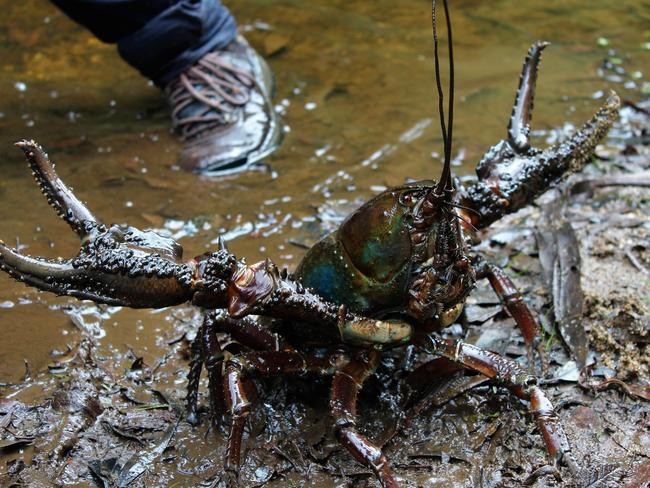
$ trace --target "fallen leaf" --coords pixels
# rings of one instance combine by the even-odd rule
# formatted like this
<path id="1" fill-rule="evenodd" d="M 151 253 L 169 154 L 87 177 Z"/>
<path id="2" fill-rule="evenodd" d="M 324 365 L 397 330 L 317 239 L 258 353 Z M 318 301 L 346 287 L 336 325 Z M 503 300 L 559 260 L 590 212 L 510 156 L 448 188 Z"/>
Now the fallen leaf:
<path id="1" fill-rule="evenodd" d="M 595 390 L 603 390 L 608 388 L 613 385 L 621 387 L 625 392 L 631 396 L 641 398 L 645 400 L 650 400 L 650 385 L 637 385 L 629 384 L 619 379 L 615 378 L 610 378 L 594 386 Z"/>

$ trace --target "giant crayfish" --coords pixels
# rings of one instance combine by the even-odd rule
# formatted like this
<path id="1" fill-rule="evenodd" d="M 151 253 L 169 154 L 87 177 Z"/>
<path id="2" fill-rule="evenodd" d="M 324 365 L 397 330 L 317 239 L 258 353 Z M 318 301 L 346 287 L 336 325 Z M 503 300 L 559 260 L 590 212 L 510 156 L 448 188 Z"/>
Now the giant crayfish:
<path id="1" fill-rule="evenodd" d="M 452 364 L 479 372 L 509 388 L 518 397 L 528 401 L 551 457 L 577 472 L 570 445 L 549 399 L 537 385 L 535 378 L 514 361 L 462 342 L 442 339 L 436 332 L 455 321 L 476 281 L 486 277 L 518 325 L 531 352 L 538 334 L 538 323 L 505 273 L 470 250 L 465 235 L 525 206 L 566 174 L 582 168 L 617 116 L 619 99 L 613 92 L 591 120 L 566 141 L 542 150 L 530 146 L 529 133 L 538 66 L 546 43 L 538 42 L 530 48 L 523 69 L 508 129 L 508 137 L 489 149 L 477 167 L 478 180 L 467 188 L 456 186 L 450 172 L 453 78 L 450 91 L 449 118 L 445 125 L 441 84 L 437 75 L 445 158 L 441 179 L 411 183 L 384 191 L 350 214 L 337 230 L 310 248 L 293 275 L 280 270 L 268 259 L 249 266 L 228 251 L 223 240 L 220 249 L 183 261 L 180 244 L 151 232 L 121 225 L 104 226 L 57 176 L 45 152 L 34 141 L 19 141 L 41 190 L 55 210 L 81 238 L 81 250 L 74 259 L 57 261 L 28 256 L 0 242 L 0 267 L 16 279 L 43 290 L 102 303 L 140 308 L 163 307 L 189 302 L 208 310 L 192 348 L 193 356 L 188 377 L 188 420 L 196 421 L 199 378 L 204 365 L 208 373 L 211 404 L 215 415 L 225 408 L 231 417 L 225 468 L 235 480 L 240 463 L 242 434 L 251 408 L 247 386 L 255 376 L 314 373 L 333 376 L 330 406 L 337 437 L 359 462 L 374 471 L 384 487 L 399 486 L 380 447 L 357 431 L 355 416 L 358 391 L 377 366 L 384 350 L 411 344 L 438 358 L 417 368 L 423 373 L 442 373 Z M 248 351 L 225 360 L 216 333 L 227 333 Z M 439 72 L 434 20 L 435 62 Z M 453 59 L 450 51 L 450 71 L 453 75 Z M 256 316 L 272 319 L 263 323 Z"/>

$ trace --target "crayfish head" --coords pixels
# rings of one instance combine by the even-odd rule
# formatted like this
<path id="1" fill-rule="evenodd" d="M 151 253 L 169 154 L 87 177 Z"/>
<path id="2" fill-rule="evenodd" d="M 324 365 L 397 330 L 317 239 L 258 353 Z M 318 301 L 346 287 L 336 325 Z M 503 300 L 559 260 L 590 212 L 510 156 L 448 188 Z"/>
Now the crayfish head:
<path id="1" fill-rule="evenodd" d="M 438 327 L 443 327 L 453 322 L 461 311 L 465 299 L 472 289 L 476 280 L 475 273 L 468 256 L 459 217 L 454 206 L 448 203 L 444 196 L 432 189 L 422 205 L 419 221 L 427 224 L 427 237 L 424 243 L 426 247 L 419 252 L 423 263 L 414 269 L 412 283 L 409 290 L 410 296 L 408 307 L 409 313 L 421 322 L 434 324 Z"/>

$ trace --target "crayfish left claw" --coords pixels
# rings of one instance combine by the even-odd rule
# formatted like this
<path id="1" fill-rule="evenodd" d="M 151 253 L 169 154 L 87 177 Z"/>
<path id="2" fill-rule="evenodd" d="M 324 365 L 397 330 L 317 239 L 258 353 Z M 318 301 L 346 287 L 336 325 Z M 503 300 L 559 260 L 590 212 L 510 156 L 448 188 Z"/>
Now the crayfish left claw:
<path id="1" fill-rule="evenodd" d="M 605 136 L 617 117 L 620 101 L 618 95 L 611 91 L 606 101 L 590 120 L 567 140 L 543 150 L 531 146 L 529 138 L 537 74 L 542 52 L 549 43 L 537 42 L 529 50 L 522 72 L 508 128 L 508 138 L 497 143 L 487 151 L 475 169 L 479 180 L 467 188 L 463 188 L 457 193 L 456 202 L 460 207 L 463 218 L 475 229 L 485 228 L 508 213 L 512 213 L 533 202 L 535 198 L 568 174 L 582 169 L 589 161 L 597 145 Z"/>
<path id="2" fill-rule="evenodd" d="M 532 115 L 538 70 L 541 57 L 543 51 L 550 43 L 546 41 L 537 41 L 529 49 L 520 78 L 520 81 L 508 127 L 509 142 L 517 152 L 522 152 L 530 149 L 530 142 L 529 138 Z"/>

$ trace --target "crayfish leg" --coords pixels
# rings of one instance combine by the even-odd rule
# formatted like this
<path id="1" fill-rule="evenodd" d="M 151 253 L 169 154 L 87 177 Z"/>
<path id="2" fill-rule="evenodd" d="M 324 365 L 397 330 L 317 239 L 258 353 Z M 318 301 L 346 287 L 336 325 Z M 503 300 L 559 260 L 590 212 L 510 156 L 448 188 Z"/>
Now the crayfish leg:
<path id="1" fill-rule="evenodd" d="M 237 479 L 241 462 L 242 440 L 244 428 L 252 407 L 252 403 L 247 392 L 247 385 L 253 377 L 266 377 L 284 374 L 298 374 L 311 372 L 323 375 L 331 374 L 349 361 L 346 355 L 338 348 L 334 348 L 322 354 L 307 354 L 291 351 L 265 351 L 248 353 L 235 356 L 225 361 L 223 392 L 231 418 L 224 470 L 230 473 L 230 478 Z"/>
<path id="2" fill-rule="evenodd" d="M 477 278 L 486 278 L 497 295 L 502 305 L 508 312 L 515 321 L 523 336 L 531 369 L 534 369 L 534 363 L 533 350 L 537 350 L 542 366 L 542 371 L 547 370 L 546 357 L 540 339 L 540 326 L 538 321 L 530 308 L 523 299 L 521 293 L 512 281 L 502 269 L 492 264 L 482 261 L 477 268 Z"/>
<path id="3" fill-rule="evenodd" d="M 204 365 L 207 371 L 209 394 L 212 420 L 216 425 L 225 411 L 225 406 L 223 392 L 223 371 L 224 354 L 217 333 L 226 333 L 240 344 L 248 348 L 258 351 L 278 351 L 281 347 L 281 342 L 278 336 L 262 325 L 252 317 L 245 317 L 241 319 L 232 318 L 223 310 L 206 313 L 196 337 L 191 346 L 190 369 L 187 376 L 188 380 L 186 403 L 188 422 L 194 425 L 198 424 L 198 395 L 200 376 Z"/>
<path id="4" fill-rule="evenodd" d="M 568 439 L 560 420 L 551 402 L 543 391 L 538 387 L 536 378 L 528 373 L 515 361 L 497 354 L 460 341 L 450 340 L 444 340 L 431 335 L 426 337 L 429 342 L 421 344 L 428 352 L 444 357 L 459 364 L 468 369 L 476 371 L 499 382 L 510 390 L 518 397 L 530 403 L 530 409 L 544 440 L 547 451 L 554 462 L 560 462 L 567 466 L 573 476 L 579 476 L 579 468 L 573 456 Z"/>
<path id="5" fill-rule="evenodd" d="M 359 433 L 356 427 L 356 405 L 358 393 L 364 382 L 372 373 L 378 365 L 380 352 L 366 349 L 334 375 L 332 386 L 330 405 L 335 424 L 335 432 L 341 444 L 352 454 L 355 459 L 365 466 L 373 470 L 384 488 L 398 488 L 399 485 L 395 479 L 389 464 L 380 447 Z"/>

